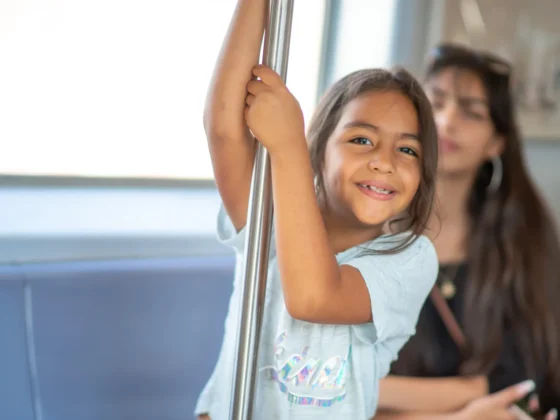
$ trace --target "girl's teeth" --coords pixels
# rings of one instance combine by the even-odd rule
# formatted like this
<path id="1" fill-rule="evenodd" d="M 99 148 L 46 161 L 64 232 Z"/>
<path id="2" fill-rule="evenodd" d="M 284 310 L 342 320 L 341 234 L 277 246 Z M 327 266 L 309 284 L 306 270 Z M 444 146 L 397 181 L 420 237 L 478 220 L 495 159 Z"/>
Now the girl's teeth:
<path id="1" fill-rule="evenodd" d="M 364 185 L 360 184 L 361 186 L 373 191 L 384 194 L 389 194 L 392 192 L 389 190 L 383 189 L 368 185 Z"/>

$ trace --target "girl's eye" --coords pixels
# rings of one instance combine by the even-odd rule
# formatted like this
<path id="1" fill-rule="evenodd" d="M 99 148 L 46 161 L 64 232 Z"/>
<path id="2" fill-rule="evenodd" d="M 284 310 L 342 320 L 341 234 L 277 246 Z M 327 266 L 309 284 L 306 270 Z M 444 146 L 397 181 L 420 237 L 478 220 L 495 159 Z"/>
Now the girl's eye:
<path id="1" fill-rule="evenodd" d="M 358 137 L 353 139 L 349 142 L 356 144 L 365 145 L 373 145 L 373 143 L 368 139 L 364 137 Z"/>
<path id="2" fill-rule="evenodd" d="M 409 147 L 400 147 L 398 150 L 404 153 L 409 154 L 413 156 L 417 157 L 419 156 L 417 152 L 413 149 Z"/>

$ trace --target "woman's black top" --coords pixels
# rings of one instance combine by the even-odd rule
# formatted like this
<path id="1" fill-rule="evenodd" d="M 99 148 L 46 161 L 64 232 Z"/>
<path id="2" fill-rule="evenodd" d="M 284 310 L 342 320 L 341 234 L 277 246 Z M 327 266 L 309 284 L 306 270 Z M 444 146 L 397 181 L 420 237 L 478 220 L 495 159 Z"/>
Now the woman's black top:
<path id="1" fill-rule="evenodd" d="M 399 359 L 392 365 L 392 374 L 408 376 L 435 377 L 459 376 L 459 368 L 461 361 L 461 356 L 458 348 L 448 332 L 439 314 L 429 297 L 421 310 L 416 333 L 403 348 L 399 355 Z M 488 376 L 490 392 L 494 392 L 528 379 L 520 346 L 513 331 L 505 331 L 500 357 Z M 463 264 L 458 266 L 441 266 L 441 273 L 448 279 L 452 281 L 455 287 L 455 295 L 446 301 L 459 324 L 464 329 L 464 300 L 468 266 Z M 545 389 L 544 377 L 536 378 L 537 387 L 543 407 L 560 408 L 560 390 Z"/>

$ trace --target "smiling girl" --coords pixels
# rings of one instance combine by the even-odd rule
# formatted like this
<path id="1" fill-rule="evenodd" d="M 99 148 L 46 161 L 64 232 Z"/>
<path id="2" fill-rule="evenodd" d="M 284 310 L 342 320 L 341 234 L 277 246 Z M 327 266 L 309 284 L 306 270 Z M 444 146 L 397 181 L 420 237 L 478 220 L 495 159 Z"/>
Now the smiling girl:
<path id="1" fill-rule="evenodd" d="M 414 332 L 419 311 L 437 277 L 438 265 L 433 245 L 422 233 L 431 211 L 434 195 L 434 176 L 437 165 L 437 137 L 430 105 L 419 84 L 405 70 L 363 70 L 350 74 L 332 86 L 320 102 L 306 136 L 301 108 L 279 76 L 266 66 L 256 66 L 263 34 L 266 0 L 239 0 L 211 85 L 205 113 L 205 125 L 216 181 L 223 203 L 218 218 L 219 239 L 234 248 L 240 263 L 245 249 L 247 211 L 256 137 L 270 154 L 275 221 L 271 241 L 264 315 L 257 365 L 259 370 L 254 407 L 254 419 L 370 419 L 376 411 L 379 378 L 386 375 L 400 348 Z M 215 371 L 199 399 L 196 414 L 218 420 L 229 418 L 242 273 L 237 269 L 221 353 Z"/>

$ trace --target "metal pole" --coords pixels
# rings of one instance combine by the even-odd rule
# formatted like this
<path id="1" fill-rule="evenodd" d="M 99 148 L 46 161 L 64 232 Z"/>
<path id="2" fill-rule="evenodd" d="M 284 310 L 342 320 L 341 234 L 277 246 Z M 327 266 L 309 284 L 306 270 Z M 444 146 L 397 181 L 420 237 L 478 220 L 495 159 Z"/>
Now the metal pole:
<path id="1" fill-rule="evenodd" d="M 270 237 L 272 222 L 272 191 L 268 153 L 259 142 L 256 152 L 247 220 L 247 241 L 245 251 L 244 282 L 238 331 L 238 341 L 236 357 L 235 373 L 230 420 L 251 420 L 255 393 L 256 373 L 256 365 L 258 357 L 258 349 L 266 286 Z M 268 21 L 265 34 L 264 64 L 272 68 L 286 81 L 293 8 L 293 0 L 269 0 Z"/>

